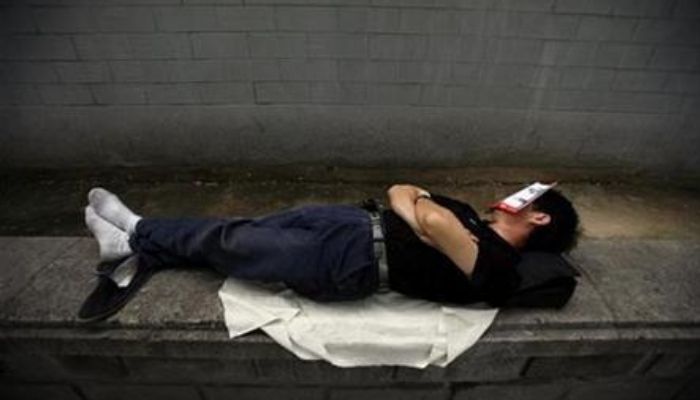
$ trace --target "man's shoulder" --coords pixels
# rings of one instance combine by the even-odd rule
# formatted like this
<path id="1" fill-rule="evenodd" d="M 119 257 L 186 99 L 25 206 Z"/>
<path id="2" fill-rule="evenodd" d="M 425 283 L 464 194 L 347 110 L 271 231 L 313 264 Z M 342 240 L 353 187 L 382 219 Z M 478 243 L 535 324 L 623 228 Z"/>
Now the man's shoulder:
<path id="1" fill-rule="evenodd" d="M 468 203 L 466 201 L 439 193 L 431 193 L 432 199 L 437 203 L 448 208 L 453 207 L 466 210 L 466 211 L 475 212 L 472 206 Z"/>
<path id="2" fill-rule="evenodd" d="M 432 193 L 431 195 L 433 200 L 438 204 L 452 211 L 463 224 L 467 227 L 480 225 L 481 221 L 480 216 L 470 204 L 462 200 L 437 193 Z"/>
<path id="3" fill-rule="evenodd" d="M 491 228 L 487 222 L 483 220 L 471 205 L 464 201 L 451 197 L 439 194 L 433 194 L 433 197 L 437 203 L 449 209 L 455 214 L 465 227 L 471 231 L 480 241 L 479 245 L 480 251 L 485 251 L 503 253 L 516 260 L 519 258 L 519 251 L 503 239 Z"/>

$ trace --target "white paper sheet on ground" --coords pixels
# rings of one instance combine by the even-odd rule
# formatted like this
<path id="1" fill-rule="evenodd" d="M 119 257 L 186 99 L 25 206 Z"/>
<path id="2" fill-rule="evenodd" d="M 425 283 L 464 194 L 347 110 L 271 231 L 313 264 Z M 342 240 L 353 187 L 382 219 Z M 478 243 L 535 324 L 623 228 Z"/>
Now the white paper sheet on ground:
<path id="1" fill-rule="evenodd" d="M 394 292 L 378 293 L 362 300 L 350 302 L 318 303 L 307 299 L 287 289 L 272 288 L 228 277 L 219 292 L 224 308 L 225 320 L 231 339 L 259 328 L 284 347 L 305 360 L 324 359 L 337 366 L 343 367 L 381 365 L 396 365 L 423 368 L 429 365 L 446 366 L 479 339 L 492 323 L 499 309 L 481 303 L 467 306 L 449 307 L 440 304 L 407 297 Z"/>

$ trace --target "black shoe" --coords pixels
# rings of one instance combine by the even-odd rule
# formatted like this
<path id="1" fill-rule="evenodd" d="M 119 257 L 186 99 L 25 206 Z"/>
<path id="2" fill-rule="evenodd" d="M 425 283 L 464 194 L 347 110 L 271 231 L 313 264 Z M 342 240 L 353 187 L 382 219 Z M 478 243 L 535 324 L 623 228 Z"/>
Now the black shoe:
<path id="1" fill-rule="evenodd" d="M 107 262 L 101 262 L 97 267 L 98 282 L 96 287 L 85 300 L 78 313 L 78 317 L 85 322 L 94 322 L 105 319 L 114 314 L 124 307 L 128 302 L 145 283 L 149 280 L 153 273 L 153 269 L 144 267 L 139 263 L 137 255 L 133 255 L 118 260 Z M 131 268 L 136 270 L 127 286 L 122 288 L 118 286 L 114 279 L 114 273 L 119 268 Z"/>
<path id="2" fill-rule="evenodd" d="M 112 274 L 117 268 L 131 256 L 126 256 L 115 260 L 107 261 L 100 261 L 96 267 L 95 272 L 98 275 L 103 275 L 107 276 Z"/>

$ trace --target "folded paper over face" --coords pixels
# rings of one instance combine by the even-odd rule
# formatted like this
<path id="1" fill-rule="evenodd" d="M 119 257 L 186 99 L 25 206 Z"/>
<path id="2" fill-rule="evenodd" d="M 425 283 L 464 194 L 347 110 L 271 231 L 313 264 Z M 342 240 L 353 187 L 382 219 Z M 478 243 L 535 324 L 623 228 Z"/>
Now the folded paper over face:
<path id="1" fill-rule="evenodd" d="M 503 199 L 491 205 L 491 209 L 498 209 L 513 214 L 517 213 L 532 203 L 546 192 L 557 184 L 557 182 L 550 184 L 545 184 L 538 182 L 536 182 L 523 189 L 510 195 Z"/>

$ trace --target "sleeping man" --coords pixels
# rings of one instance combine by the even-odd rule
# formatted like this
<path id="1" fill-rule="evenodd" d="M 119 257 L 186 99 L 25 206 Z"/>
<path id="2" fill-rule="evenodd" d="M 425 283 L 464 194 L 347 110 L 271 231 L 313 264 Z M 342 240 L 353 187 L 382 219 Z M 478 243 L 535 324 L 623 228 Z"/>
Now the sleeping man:
<path id="1" fill-rule="evenodd" d="M 508 212 L 492 206 L 487 219 L 482 219 L 469 204 L 442 195 L 434 194 L 414 185 L 392 185 L 387 191 L 388 206 L 385 210 L 378 201 L 365 201 L 363 205 L 305 205 L 258 217 L 184 218 L 150 218 L 136 215 L 115 195 L 102 188 L 94 188 L 88 194 L 89 205 L 85 209 L 85 222 L 99 243 L 101 263 L 97 266 L 98 284 L 78 312 L 81 319 L 92 321 L 108 317 L 118 311 L 155 271 L 171 266 L 211 268 L 227 276 L 265 282 L 281 282 L 299 294 L 318 301 L 340 301 L 360 299 L 382 289 L 390 289 L 406 295 L 439 302 L 465 304 L 483 301 L 495 307 L 514 305 L 561 306 L 571 295 L 576 282 L 571 279 L 551 279 L 540 287 L 540 292 L 530 290 L 528 301 L 515 301 L 525 283 L 535 281 L 542 276 L 540 265 L 524 266 L 523 255 L 538 254 L 537 263 L 550 263 L 543 255 L 555 255 L 568 251 L 575 245 L 579 230 L 579 218 L 571 203 L 558 191 L 551 189 L 517 212 Z"/>

